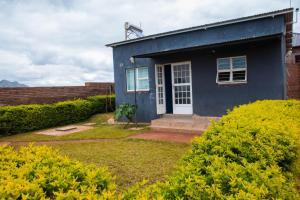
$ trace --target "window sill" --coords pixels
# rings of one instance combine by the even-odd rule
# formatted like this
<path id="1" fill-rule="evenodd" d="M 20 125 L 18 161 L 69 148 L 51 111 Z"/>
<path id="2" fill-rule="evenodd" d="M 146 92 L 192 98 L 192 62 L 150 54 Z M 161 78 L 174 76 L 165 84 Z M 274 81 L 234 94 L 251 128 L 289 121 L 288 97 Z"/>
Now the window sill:
<path id="1" fill-rule="evenodd" d="M 136 93 L 147 93 L 151 90 L 136 90 Z M 135 91 L 127 91 L 127 93 L 131 93 L 129 94 L 134 93 L 135 93 Z"/>
<path id="2" fill-rule="evenodd" d="M 238 82 L 217 82 L 218 85 L 222 86 L 225 85 L 223 86 L 230 85 L 242 85 L 247 84 L 247 81 L 242 81 Z"/>

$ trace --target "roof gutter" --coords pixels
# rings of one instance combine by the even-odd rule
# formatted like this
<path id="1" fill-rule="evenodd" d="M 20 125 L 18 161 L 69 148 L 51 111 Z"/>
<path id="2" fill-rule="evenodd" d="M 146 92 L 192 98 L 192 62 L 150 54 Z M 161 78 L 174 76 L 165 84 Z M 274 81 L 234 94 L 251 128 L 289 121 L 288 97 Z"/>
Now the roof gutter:
<path id="1" fill-rule="evenodd" d="M 293 8 L 289 8 L 283 10 L 271 12 L 268 13 L 255 15 L 247 17 L 244 17 L 236 19 L 223 21 L 205 25 L 188 28 L 162 33 L 147 36 L 129 40 L 113 43 L 105 45 L 105 46 L 110 47 L 114 47 L 126 44 L 142 41 L 147 40 L 154 39 L 171 35 L 179 34 L 198 30 L 207 30 L 205 29 L 221 26 L 233 24 L 247 21 L 265 18 L 269 17 L 273 17 L 273 18 L 278 15 L 281 15 L 293 12 Z"/>

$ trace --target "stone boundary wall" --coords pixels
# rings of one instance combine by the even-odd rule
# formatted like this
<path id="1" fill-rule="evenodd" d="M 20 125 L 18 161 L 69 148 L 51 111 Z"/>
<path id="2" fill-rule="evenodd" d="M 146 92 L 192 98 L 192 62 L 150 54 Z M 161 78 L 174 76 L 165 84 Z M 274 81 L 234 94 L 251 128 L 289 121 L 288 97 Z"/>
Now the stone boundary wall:
<path id="1" fill-rule="evenodd" d="M 85 98 L 89 96 L 100 95 L 105 95 L 114 94 L 114 83 L 104 82 L 102 83 L 90 82 L 85 84 L 85 86 L 70 86 L 48 87 L 26 87 L 4 88 L 0 88 L 0 106 L 9 105 L 34 104 L 44 104 L 53 103 L 61 101 L 70 100 L 78 98 Z"/>

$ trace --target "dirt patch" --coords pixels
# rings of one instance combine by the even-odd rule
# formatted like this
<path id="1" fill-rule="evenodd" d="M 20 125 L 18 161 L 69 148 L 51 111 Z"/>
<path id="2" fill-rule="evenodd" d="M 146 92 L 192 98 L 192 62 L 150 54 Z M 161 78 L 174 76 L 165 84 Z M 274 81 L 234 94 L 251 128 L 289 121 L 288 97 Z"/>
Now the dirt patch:
<path id="1" fill-rule="evenodd" d="M 200 136 L 200 134 L 181 133 L 177 133 L 161 132 L 152 131 L 148 132 L 131 136 L 127 137 L 129 138 L 136 139 L 155 140 L 162 141 L 181 142 L 186 143 L 192 142 L 190 141 L 197 136 Z"/>

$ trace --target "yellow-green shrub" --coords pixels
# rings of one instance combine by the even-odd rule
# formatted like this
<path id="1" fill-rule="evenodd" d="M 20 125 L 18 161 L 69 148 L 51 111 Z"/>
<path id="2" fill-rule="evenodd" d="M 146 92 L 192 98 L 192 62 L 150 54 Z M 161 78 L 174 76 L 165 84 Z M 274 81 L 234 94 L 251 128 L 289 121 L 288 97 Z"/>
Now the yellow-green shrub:
<path id="1" fill-rule="evenodd" d="M 86 199 L 111 199 L 114 197 L 115 189 L 114 179 L 108 172 L 106 168 L 101 168 L 90 165 L 85 166 L 80 163 L 59 155 L 57 151 L 49 147 L 43 146 L 33 146 L 31 145 L 27 147 L 22 147 L 18 150 L 14 150 L 13 147 L 4 146 L 0 147 L 0 195 L 1 199 Z"/>
<path id="2" fill-rule="evenodd" d="M 296 187 L 297 174 L 296 165 L 299 155 L 300 115 L 300 102 L 295 100 L 279 101 L 265 100 L 246 105 L 239 106 L 220 119 L 217 123 L 213 123 L 204 134 L 193 141 L 193 146 L 191 151 L 184 159 L 174 174 L 164 183 L 158 183 L 142 192 L 135 190 L 131 195 L 140 198 L 183 199 L 299 199 Z"/>
<path id="3" fill-rule="evenodd" d="M 53 104 L 31 105 L 9 106 L 0 107 L 0 135 L 17 133 L 24 132 L 57 126 L 64 125 L 77 122 L 84 120 L 88 118 L 92 115 L 96 113 L 103 113 L 107 111 L 110 112 L 114 110 L 114 104 L 115 100 L 114 96 L 110 96 L 111 104 L 108 104 L 108 100 L 106 96 L 93 96 L 86 99 L 80 99 L 60 102 Z"/>

